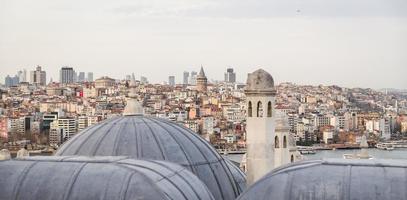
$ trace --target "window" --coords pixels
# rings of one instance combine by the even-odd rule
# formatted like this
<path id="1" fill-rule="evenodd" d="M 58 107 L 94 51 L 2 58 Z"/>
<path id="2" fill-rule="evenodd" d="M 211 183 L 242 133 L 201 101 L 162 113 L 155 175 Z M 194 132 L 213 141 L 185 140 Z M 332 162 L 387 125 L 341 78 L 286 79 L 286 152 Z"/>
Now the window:
<path id="1" fill-rule="evenodd" d="M 252 117 L 252 105 L 251 101 L 249 101 L 248 106 L 248 117 Z"/>
<path id="2" fill-rule="evenodd" d="M 263 110 L 262 103 L 260 100 L 257 104 L 257 117 L 263 117 Z"/>
<path id="3" fill-rule="evenodd" d="M 294 157 L 295 156 L 291 155 L 291 162 L 294 162 Z"/>
<path id="4" fill-rule="evenodd" d="M 272 104 L 269 100 L 267 110 L 267 117 L 272 117 Z"/>
<path id="5" fill-rule="evenodd" d="M 280 148 L 279 145 L 279 140 L 278 136 L 275 136 L 275 148 Z"/>
<path id="6" fill-rule="evenodd" d="M 287 148 L 287 139 L 285 135 L 283 138 L 283 148 Z"/>

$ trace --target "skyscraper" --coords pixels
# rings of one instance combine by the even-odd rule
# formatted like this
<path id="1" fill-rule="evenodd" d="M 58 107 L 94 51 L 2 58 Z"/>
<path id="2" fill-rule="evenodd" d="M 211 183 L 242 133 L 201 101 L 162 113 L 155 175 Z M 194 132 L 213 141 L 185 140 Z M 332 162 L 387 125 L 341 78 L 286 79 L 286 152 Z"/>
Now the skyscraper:
<path id="1" fill-rule="evenodd" d="M 169 76 L 169 80 L 168 81 L 170 86 L 175 86 L 175 76 Z"/>
<path id="2" fill-rule="evenodd" d="M 184 85 L 188 85 L 189 73 L 190 72 L 185 71 L 183 74 L 183 83 Z"/>
<path id="3" fill-rule="evenodd" d="M 148 84 L 148 80 L 147 77 L 141 76 L 140 78 L 140 82 L 143 84 Z"/>
<path id="4" fill-rule="evenodd" d="M 196 85 L 197 72 L 193 71 L 192 71 L 190 75 L 189 82 L 190 85 Z"/>
<path id="5" fill-rule="evenodd" d="M 78 79 L 77 78 L 78 82 L 85 82 L 85 72 L 79 72 Z"/>
<path id="6" fill-rule="evenodd" d="M 60 83 L 63 84 L 74 83 L 75 79 L 75 75 L 76 77 L 75 72 L 72 67 L 62 67 L 60 71 Z"/>
<path id="7" fill-rule="evenodd" d="M 27 82 L 27 77 L 26 79 L 27 74 L 26 76 L 27 71 L 24 69 L 25 70 L 20 71 L 22 70 L 18 71 L 17 75 L 19 78 L 19 82 Z"/>
<path id="8" fill-rule="evenodd" d="M 88 72 L 87 77 L 87 81 L 89 82 L 93 82 L 93 72 Z"/>
<path id="9" fill-rule="evenodd" d="M 202 92 L 206 92 L 207 90 L 207 79 L 202 66 L 201 67 L 200 71 L 196 79 L 197 84 L 196 89 L 197 87 L 197 91 Z"/>
<path id="10" fill-rule="evenodd" d="M 5 85 L 6 87 L 17 86 L 19 83 L 19 77 L 20 76 L 16 75 L 13 77 L 12 77 L 8 75 L 5 78 Z"/>
<path id="11" fill-rule="evenodd" d="M 225 76 L 225 77 L 224 81 L 230 83 L 235 83 L 236 81 L 236 75 L 233 69 L 234 68 L 228 68 L 224 76 Z"/>
<path id="12" fill-rule="evenodd" d="M 30 74 L 30 83 L 33 84 L 42 85 L 42 86 L 46 85 L 46 72 L 41 70 L 41 66 L 37 66 L 35 71 L 31 71 Z"/>

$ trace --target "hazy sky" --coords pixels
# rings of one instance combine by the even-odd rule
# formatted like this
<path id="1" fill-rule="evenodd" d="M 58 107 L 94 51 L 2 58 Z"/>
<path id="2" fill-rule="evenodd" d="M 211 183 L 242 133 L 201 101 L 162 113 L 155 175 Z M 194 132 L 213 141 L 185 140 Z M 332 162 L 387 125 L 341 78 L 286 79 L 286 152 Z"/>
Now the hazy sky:
<path id="1" fill-rule="evenodd" d="M 289 81 L 302 84 L 335 84 L 348 87 L 397 88 L 407 88 L 407 0 L 233 0 L 95 0 L 0 0 L 0 81 L 8 74 L 14 74 L 20 69 L 32 70 L 37 65 L 41 65 L 54 80 L 59 80 L 58 73 L 61 66 L 69 65 L 77 71 L 93 71 L 96 78 L 106 74 L 114 78 L 124 78 L 125 74 L 135 73 L 136 77 L 143 75 L 153 82 L 167 81 L 169 75 L 176 75 L 176 83 L 181 81 L 183 71 L 199 70 L 200 64 L 204 66 L 208 79 L 223 79 L 223 74 L 227 67 L 231 66 L 235 69 L 239 81 L 245 81 L 247 73 L 261 67 L 270 72 L 278 83 Z"/>

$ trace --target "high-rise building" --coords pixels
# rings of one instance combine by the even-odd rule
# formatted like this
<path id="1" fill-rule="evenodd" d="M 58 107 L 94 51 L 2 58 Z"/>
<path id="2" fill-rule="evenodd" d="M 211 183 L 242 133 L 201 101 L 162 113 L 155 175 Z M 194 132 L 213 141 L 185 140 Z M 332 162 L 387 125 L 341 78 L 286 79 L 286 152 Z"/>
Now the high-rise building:
<path id="1" fill-rule="evenodd" d="M 143 84 L 148 84 L 148 81 L 146 77 L 142 76 L 140 78 L 140 82 Z"/>
<path id="2" fill-rule="evenodd" d="M 197 77 L 196 80 L 197 83 L 196 86 L 197 91 L 202 92 L 206 92 L 207 90 L 207 79 L 202 66 L 201 67 L 200 72 Z"/>
<path id="3" fill-rule="evenodd" d="M 17 75 L 19 78 L 19 82 L 27 82 L 27 78 L 26 77 L 27 72 L 25 69 L 23 70 L 18 71 Z"/>
<path id="4" fill-rule="evenodd" d="M 85 82 L 85 72 L 79 72 L 78 79 L 77 78 L 78 82 L 82 82 L 80 83 Z"/>
<path id="5" fill-rule="evenodd" d="M 8 75 L 5 78 L 5 86 L 8 87 L 17 86 L 19 83 L 20 82 L 19 79 L 18 75 L 16 75 L 13 77 L 12 77 Z"/>
<path id="6" fill-rule="evenodd" d="M 31 84 L 42 85 L 42 86 L 46 85 L 46 72 L 44 71 L 42 71 L 41 66 L 37 66 L 35 71 L 31 71 L 30 74 L 30 82 Z"/>
<path id="7" fill-rule="evenodd" d="M 76 74 L 72 67 L 62 67 L 60 71 L 60 82 L 61 84 L 65 84 L 74 83 L 76 78 L 75 79 Z"/>
<path id="8" fill-rule="evenodd" d="M 190 73 L 185 71 L 183 74 L 183 83 L 184 85 L 188 85 L 189 74 Z"/>
<path id="9" fill-rule="evenodd" d="M 62 129 L 63 135 L 63 141 L 69 140 L 72 137 L 77 133 L 77 120 L 73 118 L 59 118 L 58 121 L 58 128 Z"/>
<path id="10" fill-rule="evenodd" d="M 234 68 L 228 68 L 225 74 L 224 73 L 225 78 L 224 81 L 230 83 L 235 83 L 236 81 L 236 75 L 233 69 Z"/>
<path id="11" fill-rule="evenodd" d="M 192 71 L 190 75 L 189 82 L 190 85 L 196 85 L 197 72 L 193 71 Z"/>
<path id="12" fill-rule="evenodd" d="M 175 76 L 169 76 L 169 81 L 168 81 L 170 86 L 175 86 Z"/>
<path id="13" fill-rule="evenodd" d="M 87 77 L 87 81 L 89 82 L 93 82 L 93 72 L 88 72 Z"/>

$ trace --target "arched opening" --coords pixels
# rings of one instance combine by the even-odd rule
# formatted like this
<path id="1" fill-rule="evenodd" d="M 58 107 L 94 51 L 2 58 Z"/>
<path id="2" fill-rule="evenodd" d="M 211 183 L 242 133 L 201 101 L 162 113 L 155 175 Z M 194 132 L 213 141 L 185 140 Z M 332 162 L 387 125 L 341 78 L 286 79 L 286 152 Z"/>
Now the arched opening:
<path id="1" fill-rule="evenodd" d="M 280 148 L 279 144 L 279 140 L 278 136 L 275 136 L 275 148 Z"/>
<path id="2" fill-rule="evenodd" d="M 262 103 L 260 100 L 257 104 L 257 117 L 263 117 L 263 110 Z"/>
<path id="3" fill-rule="evenodd" d="M 287 139 L 285 135 L 283 138 L 283 148 L 287 148 Z"/>
<path id="4" fill-rule="evenodd" d="M 295 156 L 291 155 L 291 163 L 294 162 L 294 157 Z"/>
<path id="5" fill-rule="evenodd" d="M 272 104 L 269 100 L 267 108 L 267 117 L 272 117 Z"/>
<path id="6" fill-rule="evenodd" d="M 248 106 L 248 117 L 252 117 L 252 105 L 251 101 L 249 101 Z"/>

